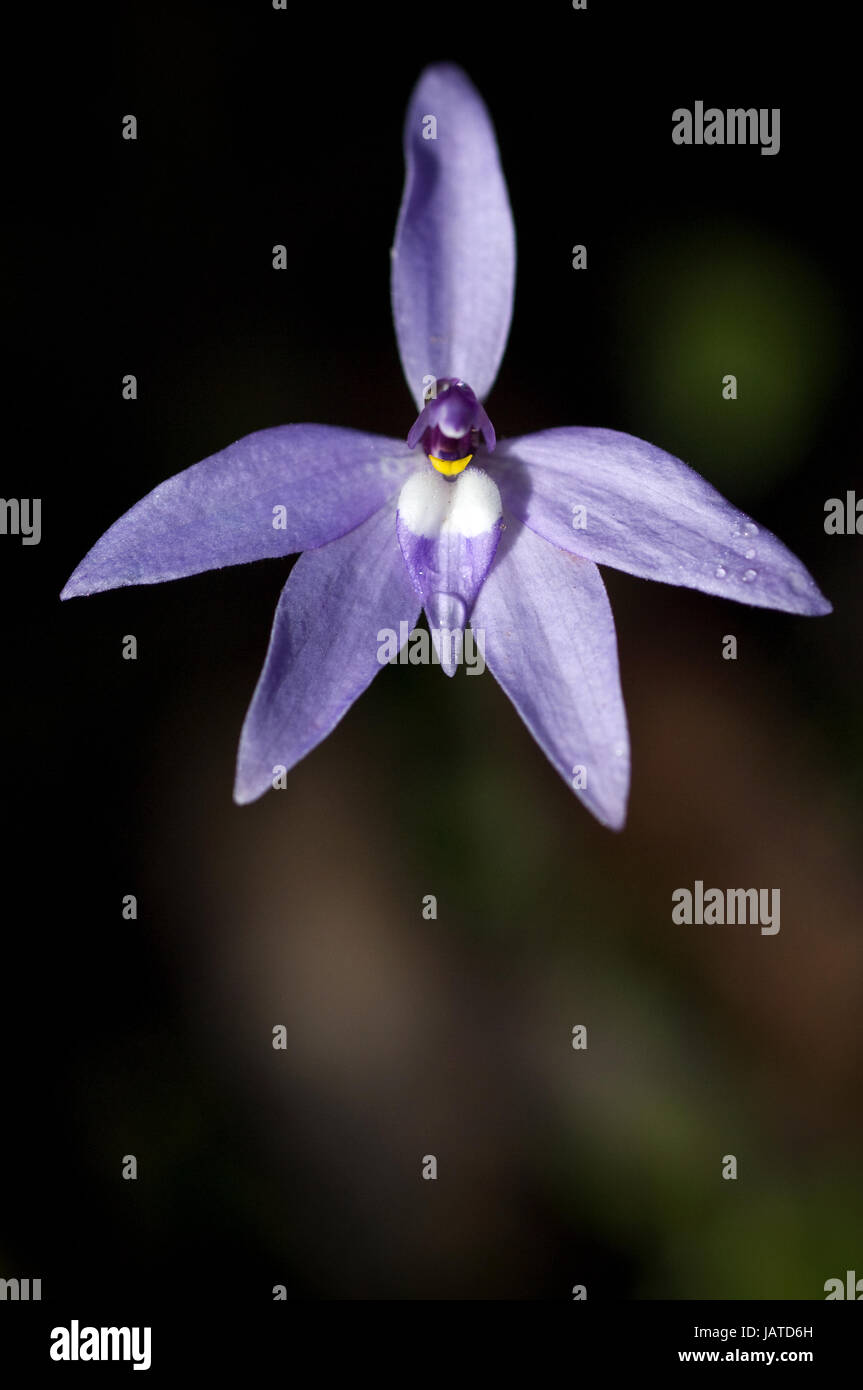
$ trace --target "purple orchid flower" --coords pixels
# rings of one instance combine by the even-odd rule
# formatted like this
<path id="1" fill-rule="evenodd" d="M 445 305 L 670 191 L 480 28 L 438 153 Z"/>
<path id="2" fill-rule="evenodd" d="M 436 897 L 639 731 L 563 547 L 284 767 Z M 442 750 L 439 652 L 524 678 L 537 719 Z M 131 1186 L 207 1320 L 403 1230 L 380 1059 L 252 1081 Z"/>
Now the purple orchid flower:
<path id="1" fill-rule="evenodd" d="M 474 87 L 459 68 L 439 64 L 424 71 L 410 99 L 405 128 L 406 183 L 392 253 L 392 305 L 402 366 L 420 412 L 405 442 L 341 428 L 297 423 L 256 432 L 162 483 L 105 532 L 61 592 L 63 599 L 132 584 L 157 583 L 215 568 L 301 552 L 278 602 L 266 661 L 242 730 L 234 796 L 241 805 L 257 798 L 329 733 L 381 668 L 380 630 L 409 634 L 424 607 L 442 668 L 452 675 L 459 650 L 442 635 L 484 634 L 484 659 L 550 761 L 601 823 L 619 830 L 625 821 L 630 771 L 628 730 L 619 677 L 615 624 L 597 564 L 767 608 L 815 616 L 832 610 L 807 571 L 779 540 L 746 517 L 684 463 L 639 438 L 602 428 L 556 428 L 499 443 L 482 403 L 494 383 L 509 331 L 515 276 L 515 238 L 508 197 L 489 114 Z"/>

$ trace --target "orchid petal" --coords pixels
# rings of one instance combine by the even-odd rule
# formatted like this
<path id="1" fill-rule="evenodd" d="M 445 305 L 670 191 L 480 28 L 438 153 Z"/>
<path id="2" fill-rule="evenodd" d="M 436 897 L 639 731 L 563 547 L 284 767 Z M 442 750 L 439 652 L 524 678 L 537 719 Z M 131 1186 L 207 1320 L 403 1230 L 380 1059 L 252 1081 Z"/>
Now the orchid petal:
<path id="1" fill-rule="evenodd" d="M 471 467 L 451 482 L 430 468 L 415 474 L 405 483 L 398 501 L 397 524 L 398 539 L 414 588 L 424 604 L 435 649 L 446 675 L 454 675 L 461 647 L 453 638 L 462 633 L 496 552 L 502 525 L 500 494 L 496 486 L 484 471 Z"/>
<path id="2" fill-rule="evenodd" d="M 123 515 L 97 542 L 71 576 L 61 594 L 63 599 L 128 585 L 157 583 L 221 567 L 287 555 L 326 544 L 356 527 L 397 492 L 405 477 L 416 467 L 416 459 L 403 442 L 358 431 L 311 424 L 295 424 L 255 432 L 165 481 Z"/>
<path id="3" fill-rule="evenodd" d="M 489 469 L 499 485 L 505 506 L 537 534 L 565 550 L 640 577 L 688 587 L 755 606 L 808 615 L 829 613 L 832 608 L 805 567 L 776 537 L 730 503 L 694 470 L 659 448 L 630 435 L 600 428 L 559 428 L 499 443 Z"/>
<path id="4" fill-rule="evenodd" d="M 620 685 L 615 625 L 600 573 L 591 561 L 572 556 L 544 541 L 519 523 L 509 520 L 498 555 L 475 604 L 471 626 L 484 635 L 485 661 L 552 764 L 601 823 L 619 830 L 625 821 L 630 769 L 628 728 Z"/>
<path id="5" fill-rule="evenodd" d="M 349 534 L 298 559 L 283 590 L 274 619 L 268 654 L 241 733 L 234 797 L 240 805 L 254 800 L 274 784 L 277 767 L 287 771 L 328 735 L 381 668 L 381 628 L 407 636 L 420 610 L 396 539 L 394 505 L 390 503 Z"/>
<path id="6" fill-rule="evenodd" d="M 406 180 L 392 254 L 391 291 L 396 332 L 404 373 L 418 406 L 422 407 L 424 378 L 456 377 L 465 380 L 482 400 L 494 382 L 509 331 L 515 278 L 515 237 L 507 190 L 500 164 L 493 124 L 478 92 L 460 68 L 444 64 L 426 68 L 411 96 L 404 129 Z"/>

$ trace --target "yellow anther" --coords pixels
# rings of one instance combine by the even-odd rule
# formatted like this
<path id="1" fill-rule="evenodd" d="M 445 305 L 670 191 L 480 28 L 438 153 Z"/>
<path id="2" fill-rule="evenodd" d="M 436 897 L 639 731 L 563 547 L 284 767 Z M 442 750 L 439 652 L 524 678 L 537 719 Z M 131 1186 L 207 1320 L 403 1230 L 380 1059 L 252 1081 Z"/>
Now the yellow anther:
<path id="1" fill-rule="evenodd" d="M 431 464 L 442 474 L 446 476 L 454 476 L 461 472 L 471 460 L 474 455 L 470 454 L 463 458 L 455 460 L 442 460 L 430 455 L 428 457 Z"/>

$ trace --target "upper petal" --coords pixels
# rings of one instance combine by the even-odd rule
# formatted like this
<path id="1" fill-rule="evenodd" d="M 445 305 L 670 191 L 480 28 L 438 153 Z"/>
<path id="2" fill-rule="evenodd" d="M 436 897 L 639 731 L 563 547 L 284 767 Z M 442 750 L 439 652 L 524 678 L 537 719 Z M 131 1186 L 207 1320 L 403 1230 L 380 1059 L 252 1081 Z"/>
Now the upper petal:
<path id="1" fill-rule="evenodd" d="M 776 537 L 730 503 L 694 470 L 659 448 L 628 434 L 597 428 L 559 428 L 502 442 L 487 466 L 499 485 L 505 506 L 535 532 L 564 549 L 638 576 L 693 588 L 752 605 L 808 615 L 829 613 L 832 608 L 805 567 Z"/>
<path id="2" fill-rule="evenodd" d="M 401 482 L 416 466 L 416 458 L 403 442 L 352 430 L 311 424 L 293 424 L 255 432 L 165 481 L 123 515 L 95 544 L 70 578 L 61 594 L 63 599 L 127 585 L 154 583 L 264 558 L 281 556 L 326 544 L 362 523 L 399 489 Z"/>
<path id="3" fill-rule="evenodd" d="M 472 627 L 484 633 L 486 662 L 551 762 L 593 814 L 605 825 L 618 830 L 624 825 L 629 785 L 629 738 L 619 676 L 615 625 L 604 586 L 595 564 L 555 548 L 516 521 L 510 520 L 494 563 L 474 607 Z"/>
<path id="4" fill-rule="evenodd" d="M 492 124 L 482 99 L 465 74 L 452 64 L 427 67 L 410 97 L 404 131 L 406 180 L 392 254 L 391 292 L 396 332 L 404 373 L 418 406 L 423 406 L 423 378 L 457 377 L 467 381 L 481 400 L 488 394 L 496 376 L 510 327 L 515 273 L 515 239 L 511 211 Z"/>
<path id="5" fill-rule="evenodd" d="M 274 767 L 291 768 L 334 728 L 381 668 L 381 629 L 400 635 L 400 623 L 406 622 L 405 637 L 413 626 L 421 606 L 409 579 L 396 537 L 394 505 L 388 504 L 348 535 L 299 557 L 284 587 L 275 616 L 266 660 L 241 733 L 234 798 L 239 804 L 253 801 L 273 784 Z"/>

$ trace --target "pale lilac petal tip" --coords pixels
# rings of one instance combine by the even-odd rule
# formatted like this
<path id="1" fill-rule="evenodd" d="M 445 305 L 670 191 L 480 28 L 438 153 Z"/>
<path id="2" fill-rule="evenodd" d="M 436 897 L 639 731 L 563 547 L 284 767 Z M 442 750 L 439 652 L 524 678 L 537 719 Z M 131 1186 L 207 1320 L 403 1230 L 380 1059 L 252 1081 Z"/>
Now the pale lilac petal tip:
<path id="1" fill-rule="evenodd" d="M 465 74 L 452 64 L 427 67 L 411 96 L 404 129 L 406 182 L 393 245 L 391 287 L 396 332 L 404 373 L 418 406 L 422 406 L 424 378 L 462 377 L 483 400 L 494 383 L 509 331 L 515 280 L 515 236 L 508 195 L 500 163 L 493 125 L 482 99 Z"/>
<path id="2" fill-rule="evenodd" d="M 499 443 L 488 470 L 498 483 L 505 506 L 536 533 L 565 550 L 640 577 L 688 587 L 755 606 L 802 615 L 823 615 L 833 610 L 806 568 L 780 540 L 730 503 L 693 469 L 660 449 L 631 435 L 600 428 L 559 428 Z"/>
<path id="3" fill-rule="evenodd" d="M 60 596 L 64 599 L 128 585 L 151 584 L 227 566 L 287 555 L 328 543 L 362 523 L 392 495 L 417 463 L 404 442 L 357 431 L 311 424 L 295 424 L 264 430 L 250 435 L 163 482 L 122 516 L 97 542 L 71 576 Z"/>
<path id="4" fill-rule="evenodd" d="M 255 800 L 276 782 L 279 768 L 288 771 L 329 734 L 381 668 L 382 629 L 397 634 L 411 630 L 421 607 L 410 582 L 396 537 L 394 505 L 387 505 L 347 536 L 300 556 L 283 590 L 275 616 L 268 654 L 241 733 L 234 798 L 241 805 Z"/>
<path id="5" fill-rule="evenodd" d="M 600 574 L 593 562 L 566 554 L 510 518 L 495 561 L 475 604 L 471 626 L 484 633 L 485 661 L 554 767 L 601 823 L 617 831 L 625 824 L 630 772 L 629 735 L 620 684 L 615 623 Z"/>

